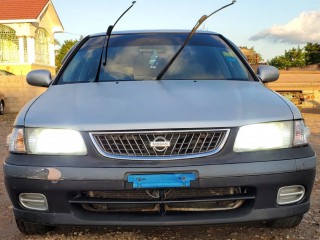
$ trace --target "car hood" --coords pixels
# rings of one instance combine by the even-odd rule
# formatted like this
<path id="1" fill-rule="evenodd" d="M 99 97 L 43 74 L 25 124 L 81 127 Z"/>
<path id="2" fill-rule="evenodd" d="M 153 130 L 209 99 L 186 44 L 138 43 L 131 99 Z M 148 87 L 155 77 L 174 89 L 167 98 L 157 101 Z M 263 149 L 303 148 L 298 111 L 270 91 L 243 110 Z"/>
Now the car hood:
<path id="1" fill-rule="evenodd" d="M 293 120 L 293 115 L 287 103 L 279 96 L 258 82 L 217 80 L 196 81 L 178 80 L 170 81 L 163 80 L 159 81 L 134 81 L 112 82 L 99 82 L 58 85 L 53 85 L 31 105 L 24 119 L 25 127 L 62 128 L 68 128 L 82 131 L 113 130 L 171 129 L 200 128 L 214 128 L 235 127 L 254 123 L 284 120 Z"/>

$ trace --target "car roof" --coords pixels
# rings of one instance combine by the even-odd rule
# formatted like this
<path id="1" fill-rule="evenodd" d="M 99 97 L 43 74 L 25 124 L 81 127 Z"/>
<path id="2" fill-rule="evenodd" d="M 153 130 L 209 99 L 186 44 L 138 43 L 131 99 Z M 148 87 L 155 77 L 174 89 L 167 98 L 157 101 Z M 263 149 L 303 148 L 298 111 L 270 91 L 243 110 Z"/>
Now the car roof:
<path id="1" fill-rule="evenodd" d="M 112 35 L 120 35 L 133 34 L 137 34 L 156 33 L 176 33 L 181 34 L 185 33 L 189 34 L 191 30 L 180 30 L 182 29 L 176 30 L 172 29 L 168 30 L 163 30 L 159 29 L 161 30 L 136 30 L 118 31 L 114 31 L 113 30 Z M 196 32 L 196 33 L 205 34 L 212 34 L 216 35 L 219 33 L 209 31 L 201 30 L 197 31 Z M 104 33 L 99 33 L 88 35 L 91 36 L 101 36 L 106 35 L 105 31 Z"/>

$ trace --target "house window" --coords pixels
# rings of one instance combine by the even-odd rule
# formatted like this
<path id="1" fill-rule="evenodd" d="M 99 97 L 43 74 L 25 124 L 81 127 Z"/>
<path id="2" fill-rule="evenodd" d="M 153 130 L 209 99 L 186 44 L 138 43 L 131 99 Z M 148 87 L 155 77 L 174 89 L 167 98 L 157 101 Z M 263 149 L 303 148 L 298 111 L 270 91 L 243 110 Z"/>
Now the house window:
<path id="1" fill-rule="evenodd" d="M 10 63 L 19 62 L 19 42 L 15 32 L 13 29 L 7 26 L 3 25 L 0 24 L 0 62 L 3 63 Z"/>
<path id="2" fill-rule="evenodd" d="M 35 33 L 35 57 L 36 63 L 49 65 L 49 47 L 48 34 L 46 30 L 42 28 L 38 28 Z"/>

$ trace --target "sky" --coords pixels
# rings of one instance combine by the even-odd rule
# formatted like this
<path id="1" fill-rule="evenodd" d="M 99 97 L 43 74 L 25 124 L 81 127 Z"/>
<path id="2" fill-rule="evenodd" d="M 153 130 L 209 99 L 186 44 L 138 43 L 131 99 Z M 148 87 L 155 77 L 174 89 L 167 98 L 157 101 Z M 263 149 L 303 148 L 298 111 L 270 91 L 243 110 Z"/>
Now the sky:
<path id="1" fill-rule="evenodd" d="M 230 39 L 238 46 L 254 47 L 257 52 L 261 54 L 265 61 L 269 60 L 276 56 L 284 54 L 285 50 L 304 46 L 308 42 L 320 42 L 320 0 L 237 0 L 235 4 L 212 16 L 199 28 L 220 33 Z M 142 0 L 138 0 L 132 9 L 119 21 L 114 30 L 174 29 L 184 29 L 191 30 L 202 15 L 208 15 L 225 4 L 231 3 L 231 0 Z M 62 42 L 68 39 L 77 39 L 80 35 L 84 36 L 95 33 L 105 32 L 109 25 L 113 25 L 120 15 L 131 5 L 132 1 L 122 0 L 79 0 L 75 1 L 57 0 L 52 0 L 66 33 L 56 33 L 55 38 Z"/>

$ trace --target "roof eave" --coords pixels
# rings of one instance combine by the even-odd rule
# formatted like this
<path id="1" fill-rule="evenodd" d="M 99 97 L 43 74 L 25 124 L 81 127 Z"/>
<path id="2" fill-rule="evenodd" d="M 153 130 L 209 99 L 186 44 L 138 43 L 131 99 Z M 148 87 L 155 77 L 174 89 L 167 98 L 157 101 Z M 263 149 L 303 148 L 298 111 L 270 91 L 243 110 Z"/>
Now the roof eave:
<path id="1" fill-rule="evenodd" d="M 19 23 L 37 23 L 40 21 L 37 19 L 13 19 L 11 20 L 0 20 L 1 25 L 2 24 L 6 24 Z"/>
<path id="2" fill-rule="evenodd" d="M 45 12 L 49 5 L 50 1 L 48 0 L 47 4 L 45 5 L 37 17 L 38 22 L 40 22 L 40 19 L 44 12 Z"/>

